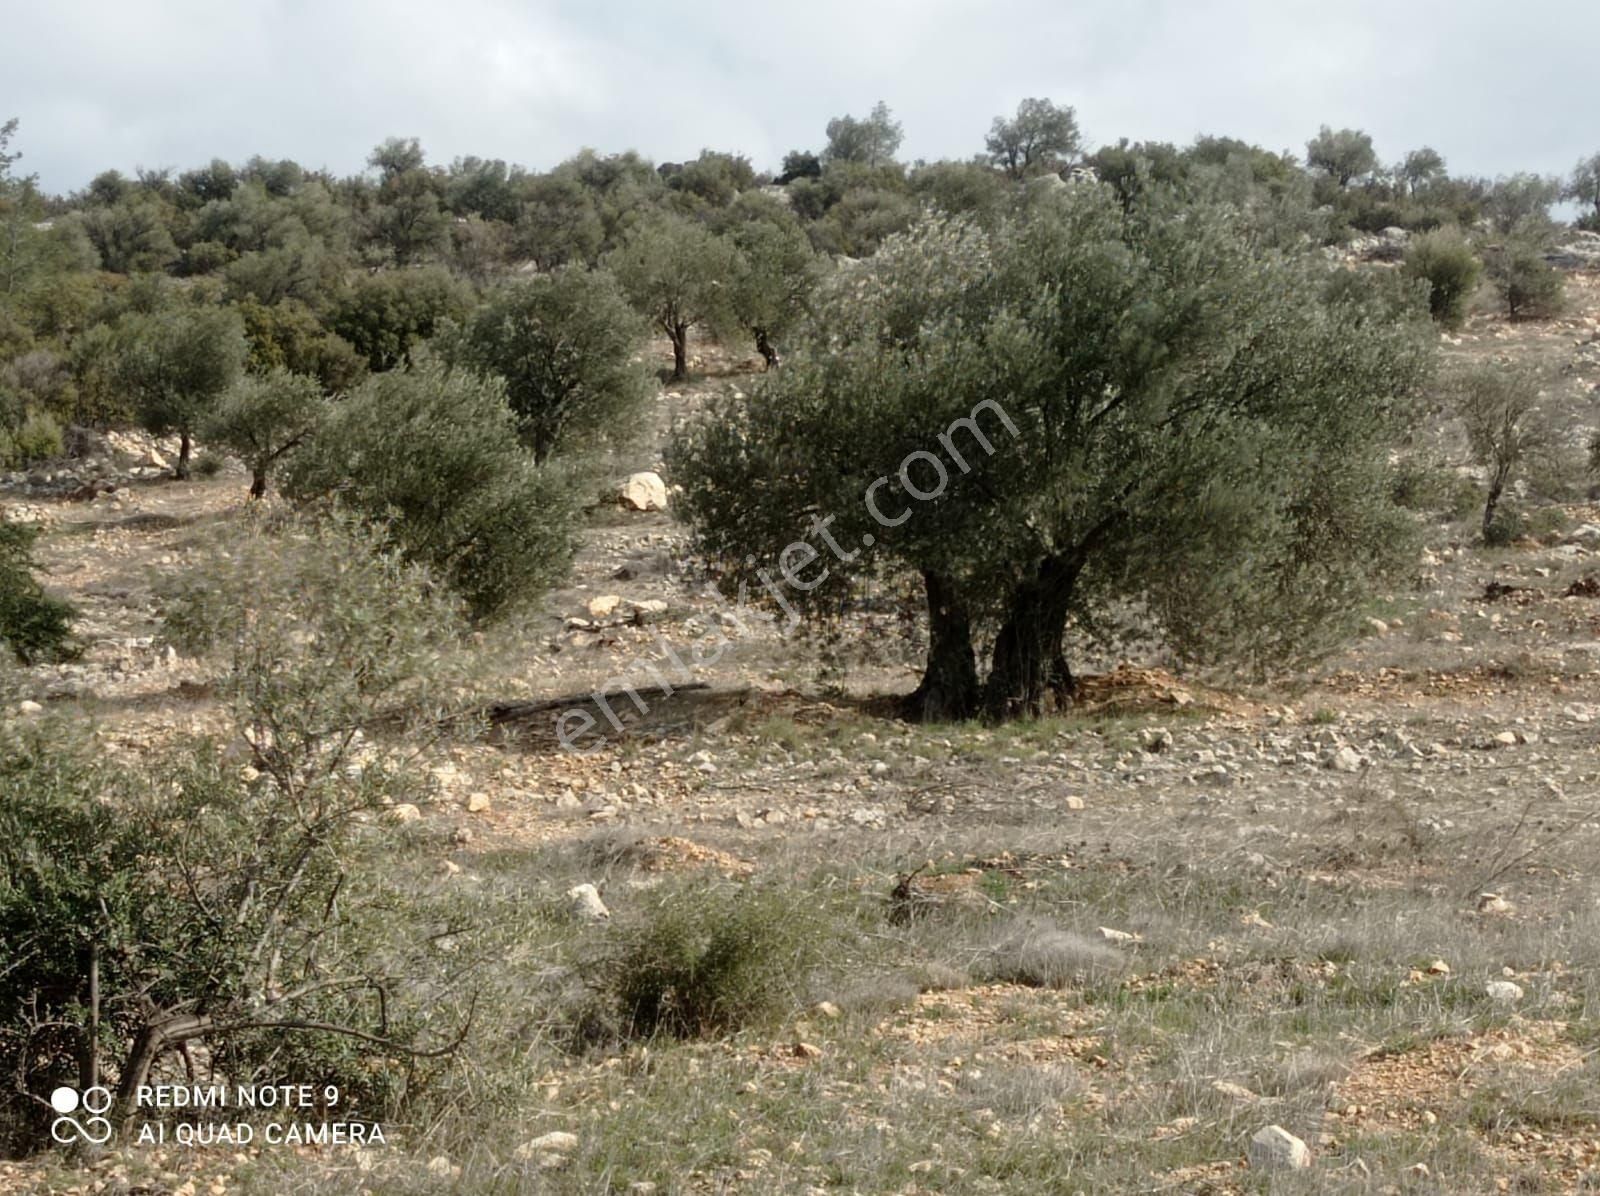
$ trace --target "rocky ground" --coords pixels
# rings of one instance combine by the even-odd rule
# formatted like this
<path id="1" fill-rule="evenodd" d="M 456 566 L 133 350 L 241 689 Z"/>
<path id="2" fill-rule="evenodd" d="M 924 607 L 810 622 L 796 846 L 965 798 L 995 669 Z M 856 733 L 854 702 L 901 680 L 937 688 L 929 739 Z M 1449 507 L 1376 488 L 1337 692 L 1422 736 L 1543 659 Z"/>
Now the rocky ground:
<path id="1" fill-rule="evenodd" d="M 1221 675 L 1176 676 L 1159 661 L 1102 661 L 1069 715 L 1007 728 L 909 726 L 889 718 L 883 697 L 911 686 L 917 650 L 888 602 L 841 644 L 795 642 L 711 596 L 672 512 L 597 505 L 571 582 L 523 624 L 497 632 L 477 684 L 502 710 L 488 735 L 450 744 L 433 765 L 442 799 L 421 815 L 438 834 L 441 883 L 494 886 L 512 871 L 554 901 L 582 882 L 620 918 L 669 876 L 714 886 L 759 876 L 792 878 L 823 904 L 847 900 L 883 953 L 841 960 L 812 1006 L 779 1032 L 594 1055 L 538 1054 L 527 1094 L 490 1127 L 404 1126 L 385 1150 L 119 1151 L 82 1170 L 53 1158 L 0 1166 L 0 1191 L 199 1193 L 236 1191 L 1573 1192 L 1600 1189 L 1600 505 L 1530 500 L 1530 536 L 1501 550 L 1478 545 L 1460 431 L 1442 416 L 1410 451 L 1469 491 L 1459 510 L 1431 521 L 1415 579 L 1370 611 L 1364 638 L 1314 673 L 1259 686 Z M 49 582 L 81 607 L 85 657 L 31 671 L 22 718 L 60 710 L 96 720 L 106 749 L 135 758 L 168 733 L 216 725 L 202 667 L 159 644 L 158 582 L 244 509 L 246 480 L 234 469 L 185 484 L 160 478 L 161 446 L 131 438 L 97 447 L 101 464 L 6 479 L 7 516 L 42 522 Z M 1574 452 L 1600 422 L 1600 275 L 1573 274 L 1571 315 L 1522 326 L 1482 313 L 1445 345 L 1448 357 L 1522 362 L 1548 379 L 1547 413 Z M 661 393 L 651 442 L 617 460 L 617 476 L 660 467 L 650 445 L 713 392 L 746 384 L 740 364 L 710 355 L 692 384 Z M 606 738 L 561 751 L 555 719 L 571 708 L 590 711 Z M 714 640 L 727 649 L 681 675 L 669 663 Z M 618 730 L 593 700 L 631 683 L 643 702 L 614 701 Z"/>

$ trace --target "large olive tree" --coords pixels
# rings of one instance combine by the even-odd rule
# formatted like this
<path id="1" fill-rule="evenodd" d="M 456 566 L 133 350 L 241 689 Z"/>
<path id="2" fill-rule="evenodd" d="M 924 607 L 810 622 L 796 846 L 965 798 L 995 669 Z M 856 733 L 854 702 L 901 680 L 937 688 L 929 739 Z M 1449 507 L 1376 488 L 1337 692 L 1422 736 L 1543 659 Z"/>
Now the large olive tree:
<path id="1" fill-rule="evenodd" d="M 1123 206 L 1109 188 L 1078 187 L 1040 196 L 992 234 L 957 221 L 929 219 L 832 283 L 819 298 L 813 337 L 746 403 L 727 401 L 677 441 L 670 461 L 703 548 L 737 580 L 776 595 L 797 616 L 835 612 L 856 586 L 885 575 L 919 574 L 927 594 L 928 659 L 909 712 L 922 717 L 1015 716 L 1041 711 L 1073 690 L 1066 650 L 1068 625 L 1091 631 L 1108 612 L 1129 615 L 1185 655 L 1280 662 L 1349 624 L 1368 585 L 1400 559 L 1406 522 L 1388 498 L 1386 455 L 1430 356 L 1421 299 L 1332 273 L 1324 263 L 1262 251 L 1226 209 Z"/>

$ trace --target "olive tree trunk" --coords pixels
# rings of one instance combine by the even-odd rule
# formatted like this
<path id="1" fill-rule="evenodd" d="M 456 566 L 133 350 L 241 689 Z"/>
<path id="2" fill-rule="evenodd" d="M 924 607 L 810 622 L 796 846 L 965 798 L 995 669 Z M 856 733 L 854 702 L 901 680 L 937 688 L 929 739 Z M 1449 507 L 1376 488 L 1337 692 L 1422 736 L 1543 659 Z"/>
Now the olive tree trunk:
<path id="1" fill-rule="evenodd" d="M 1081 563 L 1057 556 L 1042 563 L 1031 577 L 1014 589 L 992 650 L 991 667 L 983 695 L 983 714 L 994 721 L 1037 716 L 1070 704 L 1075 684 L 1063 652 L 1064 631 Z"/>
<path id="2" fill-rule="evenodd" d="M 924 675 L 916 690 L 903 700 L 903 714 L 908 720 L 922 722 L 960 721 L 972 717 L 979 708 L 980 689 L 969 617 L 950 578 L 926 570 L 923 575 L 927 600 L 929 643 Z"/>

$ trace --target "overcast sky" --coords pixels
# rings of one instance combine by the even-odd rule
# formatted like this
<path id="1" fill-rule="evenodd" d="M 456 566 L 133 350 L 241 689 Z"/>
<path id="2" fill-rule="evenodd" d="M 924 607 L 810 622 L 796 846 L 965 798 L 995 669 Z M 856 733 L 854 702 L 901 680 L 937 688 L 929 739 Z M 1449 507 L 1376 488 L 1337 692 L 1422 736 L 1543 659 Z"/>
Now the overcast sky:
<path id="1" fill-rule="evenodd" d="M 1299 152 L 1320 123 L 1368 129 L 1385 161 L 1425 143 L 1443 152 L 1453 173 L 1568 172 L 1580 156 L 1600 151 L 1600 3 L 1595 0 L 994 0 L 713 0 L 666 4 L 592 0 L 0 0 L 6 51 L 0 82 L 0 119 L 20 117 L 21 170 L 37 172 L 47 191 L 75 190 L 104 168 L 188 168 L 218 156 L 237 162 L 255 153 L 355 173 L 372 146 L 389 135 L 419 137 L 432 163 L 474 153 L 546 169 L 586 144 L 606 152 L 632 148 L 657 161 L 690 158 L 703 147 L 738 150 L 769 169 L 791 148 L 820 148 L 829 116 L 865 113 L 881 97 L 905 125 L 904 158 L 967 157 L 979 150 L 990 119 L 1031 95 L 1073 105 L 1091 146 L 1127 137 L 1185 142 L 1206 131 Z"/>

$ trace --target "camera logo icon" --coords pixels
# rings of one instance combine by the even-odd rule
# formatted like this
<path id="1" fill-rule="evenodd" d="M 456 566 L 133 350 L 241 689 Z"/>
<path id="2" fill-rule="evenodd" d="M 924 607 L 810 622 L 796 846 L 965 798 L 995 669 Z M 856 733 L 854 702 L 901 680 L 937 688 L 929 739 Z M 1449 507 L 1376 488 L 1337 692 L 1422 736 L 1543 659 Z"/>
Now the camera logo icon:
<path id="1" fill-rule="evenodd" d="M 113 1134 L 111 1123 L 102 1115 L 110 1109 L 113 1097 L 107 1088 L 97 1085 L 85 1089 L 81 1094 L 74 1088 L 63 1086 L 54 1090 L 50 1098 L 51 1107 L 58 1115 L 51 1125 L 51 1136 L 57 1143 L 68 1144 L 79 1141 L 100 1145 L 108 1141 Z M 82 1121 L 72 1115 L 81 1111 L 87 1115 Z"/>

